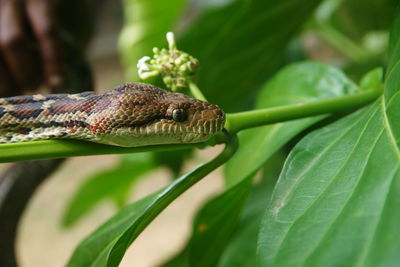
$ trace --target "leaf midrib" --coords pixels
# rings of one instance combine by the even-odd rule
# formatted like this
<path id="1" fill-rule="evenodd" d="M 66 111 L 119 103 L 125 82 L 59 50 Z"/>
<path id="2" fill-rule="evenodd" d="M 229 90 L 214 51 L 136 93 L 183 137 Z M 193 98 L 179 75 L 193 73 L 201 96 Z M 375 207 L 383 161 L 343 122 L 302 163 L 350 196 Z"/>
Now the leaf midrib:
<path id="1" fill-rule="evenodd" d="M 387 108 L 385 100 L 385 97 L 382 97 L 382 103 L 381 108 L 382 106 L 383 120 L 384 118 L 383 122 L 384 128 L 388 129 L 387 130 L 388 136 L 390 140 L 391 141 L 399 161 L 400 163 L 400 153 L 399 148 L 397 145 L 396 139 L 394 135 L 388 118 L 386 112 Z M 398 91 L 399 93 L 400 91 L 400 90 Z"/>

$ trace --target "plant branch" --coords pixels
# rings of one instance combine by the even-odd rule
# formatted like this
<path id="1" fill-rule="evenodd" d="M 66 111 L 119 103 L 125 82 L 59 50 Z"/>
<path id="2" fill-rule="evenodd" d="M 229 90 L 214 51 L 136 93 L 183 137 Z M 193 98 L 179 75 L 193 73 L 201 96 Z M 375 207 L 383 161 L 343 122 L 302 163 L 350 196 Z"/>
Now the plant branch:
<path id="1" fill-rule="evenodd" d="M 382 93 L 381 88 L 376 90 L 366 90 L 355 94 L 304 103 L 256 110 L 227 114 L 227 122 L 226 129 L 233 134 L 245 129 L 261 126 L 269 124 L 291 120 L 312 116 L 342 112 L 355 109 L 363 106 L 378 98 Z"/>
<path id="2" fill-rule="evenodd" d="M 45 140 L 41 141 L 37 141 L 16 143 L 4 144 L 0 144 L 0 163 L 32 160 L 80 156 L 111 154 L 117 154 L 136 153 L 150 151 L 156 151 L 177 150 L 196 147 L 200 144 L 178 144 L 158 145 L 138 147 L 122 147 L 75 140 Z"/>
<path id="3" fill-rule="evenodd" d="M 194 98 L 207 102 L 208 102 L 206 98 L 198 87 L 194 82 L 191 81 L 187 84 L 189 85 L 189 89 Z"/>
<path id="4" fill-rule="evenodd" d="M 358 45 L 342 33 L 336 29 L 326 23 L 316 23 L 315 29 L 320 36 L 331 45 L 350 59 L 356 62 L 362 62 L 366 60 L 369 56 L 368 51 L 362 47 Z"/>

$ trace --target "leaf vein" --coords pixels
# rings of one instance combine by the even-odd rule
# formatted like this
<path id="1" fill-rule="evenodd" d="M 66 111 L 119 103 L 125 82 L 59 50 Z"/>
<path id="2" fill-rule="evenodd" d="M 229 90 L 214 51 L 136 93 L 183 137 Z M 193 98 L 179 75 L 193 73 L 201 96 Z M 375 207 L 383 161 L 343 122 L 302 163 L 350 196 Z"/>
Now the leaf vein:
<path id="1" fill-rule="evenodd" d="M 346 165 L 347 164 L 343 164 L 337 171 L 336 173 L 327 185 L 318 195 L 312 203 L 310 203 L 308 207 L 304 209 L 304 212 L 296 218 L 287 230 L 279 246 L 278 251 L 278 256 L 279 254 L 280 248 L 284 242 L 288 234 L 293 227 L 307 212 L 323 194 L 331 184 L 334 179 Z M 330 147 L 334 147 L 332 145 L 337 143 L 361 121 L 359 120 L 358 120 L 337 139 L 333 142 L 331 144 L 328 149 L 325 148 L 321 154 L 313 161 L 312 165 L 315 166 L 316 162 L 317 164 L 323 155 L 328 151 Z M 352 155 L 354 151 L 356 146 L 357 146 L 361 139 L 362 135 L 368 127 L 371 122 L 372 118 L 377 112 L 377 110 L 372 113 L 372 114 L 365 125 L 361 132 L 350 153 L 348 153 L 348 159 Z M 311 168 L 310 166 L 304 173 L 303 171 L 302 177 L 304 178 L 306 174 Z"/>
<path id="2" fill-rule="evenodd" d="M 357 261 L 356 266 L 366 266 L 365 262 L 367 258 L 368 253 L 371 249 L 373 241 L 376 236 L 378 230 L 378 226 L 379 226 L 382 220 L 382 215 L 386 207 L 386 206 L 388 199 L 389 193 L 388 193 L 392 187 L 393 182 L 396 174 L 399 169 L 399 165 L 397 165 L 392 174 L 389 176 L 391 180 L 387 190 L 386 195 L 385 201 L 380 213 L 379 219 L 377 221 L 370 237 L 366 243 L 363 250 L 360 254 L 360 256 L 358 260 Z"/>
<path id="3" fill-rule="evenodd" d="M 367 164 L 369 161 L 373 151 L 375 148 L 378 142 L 383 133 L 383 129 L 377 136 L 373 143 L 370 150 L 365 158 L 365 162 L 360 173 L 356 183 L 353 187 L 352 191 L 344 203 L 344 204 L 325 231 L 325 232 L 321 237 L 320 241 L 318 242 L 321 243 L 325 238 L 329 231 L 338 219 L 345 209 L 354 195 L 355 189 L 359 184 L 365 172 Z M 355 149 L 353 148 L 351 153 L 349 153 L 349 156 L 341 168 L 335 175 L 332 179 L 331 181 L 332 181 L 338 177 L 338 175 L 342 169 L 346 166 L 351 155 L 352 154 L 353 154 Z M 304 261 L 305 262 L 307 262 L 315 252 L 318 244 L 316 244 L 315 248 L 312 250 Z M 363 130 L 364 133 L 367 127 Z M 356 147 L 359 142 L 354 146 Z M 327 186 L 329 187 L 331 183 Z M 362 134 L 359 135 L 362 136 Z"/>

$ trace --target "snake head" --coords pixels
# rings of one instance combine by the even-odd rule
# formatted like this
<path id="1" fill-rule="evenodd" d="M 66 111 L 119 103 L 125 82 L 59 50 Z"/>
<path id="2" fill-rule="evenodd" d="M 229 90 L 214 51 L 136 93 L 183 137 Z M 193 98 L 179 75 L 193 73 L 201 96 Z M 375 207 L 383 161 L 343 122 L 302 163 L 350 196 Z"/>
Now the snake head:
<path id="1" fill-rule="evenodd" d="M 215 105 L 189 97 L 183 94 L 177 93 L 166 92 L 163 101 L 167 107 L 164 114 L 164 118 L 159 121 L 159 125 L 163 128 L 163 132 L 168 135 L 171 134 L 177 134 L 179 137 L 179 142 L 184 143 L 189 143 L 205 141 L 217 132 L 221 131 L 225 122 L 225 115 L 222 109 Z"/>
<path id="2" fill-rule="evenodd" d="M 139 146 L 161 144 L 194 143 L 206 141 L 217 132 L 221 131 L 225 122 L 225 115 L 222 109 L 215 105 L 192 98 L 183 94 L 169 92 L 154 86 L 148 84 L 136 83 L 129 83 L 107 91 L 105 95 L 109 95 L 108 104 L 102 104 L 112 111 L 111 117 L 109 114 L 105 115 L 112 118 L 108 123 L 107 132 L 98 134 L 98 142 L 112 144 L 122 146 Z M 105 110 L 106 108 L 102 106 L 101 110 Z"/>

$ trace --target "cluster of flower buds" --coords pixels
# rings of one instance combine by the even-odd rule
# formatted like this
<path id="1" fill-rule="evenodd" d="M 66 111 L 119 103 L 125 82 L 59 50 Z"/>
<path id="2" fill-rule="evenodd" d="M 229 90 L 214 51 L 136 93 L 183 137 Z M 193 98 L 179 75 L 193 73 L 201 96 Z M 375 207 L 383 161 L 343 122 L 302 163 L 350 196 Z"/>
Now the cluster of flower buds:
<path id="1" fill-rule="evenodd" d="M 153 48 L 153 58 L 146 56 L 140 59 L 138 63 L 138 74 L 141 79 L 146 79 L 161 74 L 164 84 L 173 91 L 179 91 L 187 88 L 190 81 L 193 77 L 199 65 L 198 60 L 186 53 L 176 49 L 176 46 L 173 33 L 169 32 L 167 35 L 167 40 L 169 45 L 169 49 L 165 49 Z"/>

